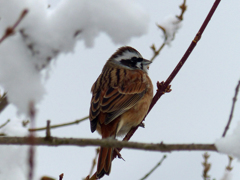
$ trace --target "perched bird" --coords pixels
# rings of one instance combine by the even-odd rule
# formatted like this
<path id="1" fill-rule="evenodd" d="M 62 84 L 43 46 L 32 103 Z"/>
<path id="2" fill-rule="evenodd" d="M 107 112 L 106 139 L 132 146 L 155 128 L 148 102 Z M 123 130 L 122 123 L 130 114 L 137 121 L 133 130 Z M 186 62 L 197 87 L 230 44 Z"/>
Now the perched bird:
<path id="1" fill-rule="evenodd" d="M 143 58 L 137 50 L 129 46 L 125 46 L 118 49 L 109 59 L 104 66 L 101 73 L 91 88 L 92 96 L 89 116 L 92 133 L 96 130 L 102 135 L 102 138 L 114 138 L 128 133 L 131 128 L 140 124 L 148 111 L 153 95 L 153 86 L 151 80 L 148 75 L 148 69 L 151 62 Z M 110 175 L 113 148 L 101 147 L 99 155 L 96 177 L 99 178 L 103 177 L 105 174 Z"/>

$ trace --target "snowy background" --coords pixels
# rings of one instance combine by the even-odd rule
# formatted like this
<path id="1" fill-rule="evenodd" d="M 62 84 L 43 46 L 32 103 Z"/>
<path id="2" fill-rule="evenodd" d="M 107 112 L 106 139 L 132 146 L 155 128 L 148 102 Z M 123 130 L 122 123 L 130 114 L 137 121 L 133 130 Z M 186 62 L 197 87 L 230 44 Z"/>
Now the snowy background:
<path id="1" fill-rule="evenodd" d="M 0 115 L 0 125 L 10 118 L 11 122 L 0 131 L 9 135 L 26 135 L 27 129 L 21 128 L 21 122 L 25 117 L 29 101 L 38 102 L 37 106 L 38 112 L 36 119 L 36 127 L 46 126 L 46 120 L 50 119 L 52 124 L 59 124 L 75 120 L 84 117 L 88 114 L 91 96 L 90 91 L 92 85 L 100 73 L 102 68 L 106 61 L 120 46 L 129 45 L 135 48 L 146 58 L 152 58 L 152 50 L 149 48 L 154 42 L 157 48 L 163 41 L 161 30 L 157 28 L 156 23 L 160 24 L 164 22 L 164 18 L 172 14 L 179 15 L 180 11 L 179 6 L 183 0 L 162 1 L 146 0 L 131 1 L 123 0 L 100 0 L 96 2 L 71 0 L 22 0 L 0 0 L 0 38 L 8 26 L 14 23 L 23 9 L 28 8 L 29 12 L 17 28 L 18 32 L 4 41 L 0 46 L 0 88 L 8 91 L 9 99 L 14 105 L 9 105 Z M 240 38 L 239 10 L 240 1 L 222 1 L 197 46 L 180 72 L 172 83 L 172 92 L 163 96 L 150 113 L 145 122 L 146 129 L 139 128 L 131 140 L 140 142 L 191 143 L 212 143 L 217 142 L 222 151 L 232 153 L 239 156 L 240 148 L 230 152 L 228 148 L 223 147 L 237 148 L 240 137 L 239 119 L 240 115 L 239 102 L 237 102 L 233 121 L 225 139 L 220 139 L 228 119 L 235 88 L 240 76 L 239 46 Z M 166 46 L 151 66 L 149 72 L 153 84 L 166 79 L 182 56 L 197 32 L 214 1 L 205 0 L 201 1 L 188 0 L 187 4 L 188 8 L 184 16 L 183 24 L 170 46 Z M 35 179 L 39 180 L 43 175 L 53 176 L 57 179 L 59 174 L 64 173 L 64 179 L 81 179 L 88 175 L 95 152 L 95 147 L 37 147 Z M 167 153 L 167 157 L 159 168 L 148 179 L 202 179 L 203 165 L 202 152 L 175 152 Z M 140 179 L 160 160 L 165 153 L 130 150 L 124 149 L 121 153 L 126 162 L 118 159 L 113 161 L 110 177 L 104 177 L 104 179 Z M 26 179 L 25 175 L 27 171 L 26 159 L 27 147 L 11 146 L 0 146 L 0 179 Z M 51 130 L 52 136 L 63 137 L 88 138 L 99 138 L 99 134 L 90 132 L 90 126 L 88 120 L 80 124 Z M 213 178 L 220 179 L 224 176 L 225 168 L 228 164 L 228 157 L 224 154 L 209 152 L 210 156 L 209 161 L 212 165 L 209 174 Z M 233 169 L 231 173 L 232 180 L 237 180 L 240 176 L 240 164 L 236 158 L 233 162 Z M 38 136 L 44 136 L 46 132 L 39 132 Z M 46 66 L 45 70 L 39 71 Z"/>

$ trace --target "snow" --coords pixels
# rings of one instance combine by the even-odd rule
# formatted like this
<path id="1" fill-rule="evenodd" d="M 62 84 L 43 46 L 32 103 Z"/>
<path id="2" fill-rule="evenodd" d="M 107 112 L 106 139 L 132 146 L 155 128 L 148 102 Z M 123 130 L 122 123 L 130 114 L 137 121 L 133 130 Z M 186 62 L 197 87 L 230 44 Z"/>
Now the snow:
<path id="1" fill-rule="evenodd" d="M 171 41 L 174 39 L 175 35 L 180 27 L 181 27 L 181 21 L 180 19 L 175 16 L 177 15 L 170 15 L 166 17 L 165 17 L 164 21 L 159 25 L 164 28 L 165 32 L 165 43 L 168 45 L 170 45 Z"/>
<path id="2" fill-rule="evenodd" d="M 4 145 L 0 146 L 0 160 L 1 158 L 0 165 L 0 179 L 16 180 L 17 179 L 27 179 L 27 160 L 28 146 L 11 146 Z M 3 133 L 8 136 L 17 136 L 21 137 L 22 136 L 26 136 L 28 132 L 26 128 L 22 127 L 21 122 L 21 120 L 17 119 L 11 119 L 11 120 L 7 125 L 0 129 L 0 133 Z"/>
<path id="3" fill-rule="evenodd" d="M 223 177 L 222 176 L 221 180 L 231 180 L 232 179 L 232 175 L 231 171 L 227 170 L 225 170 Z"/>
<path id="4" fill-rule="evenodd" d="M 237 127 L 236 126 L 232 134 L 228 135 L 228 133 L 226 136 L 216 140 L 215 145 L 216 145 L 217 149 L 220 153 L 224 153 L 232 156 L 238 158 L 239 161 L 240 159 L 240 142 L 240 122 L 238 122 Z"/>
<path id="5" fill-rule="evenodd" d="M 62 0 L 52 8 L 48 6 L 48 0 L 20 0 L 0 0 L 0 33 L 3 34 L 6 28 L 14 24 L 23 10 L 28 8 L 28 13 L 16 29 L 14 36 L 6 38 L 0 46 L 0 84 L 8 94 L 9 101 L 18 107 L 19 112 L 28 114 L 28 107 L 30 102 L 38 103 L 43 97 L 45 93 L 45 89 L 42 83 L 42 79 L 41 70 L 48 67 L 51 60 L 57 58 L 59 54 L 73 52 L 77 41 L 80 40 L 84 41 L 86 47 L 93 47 L 95 38 L 102 32 L 107 34 L 115 44 L 127 44 L 131 38 L 140 36 L 146 33 L 148 28 L 149 18 L 147 14 L 142 7 L 132 1 L 124 0 L 104 0 L 94 1 L 84 0 L 80 1 L 70 0 Z"/>

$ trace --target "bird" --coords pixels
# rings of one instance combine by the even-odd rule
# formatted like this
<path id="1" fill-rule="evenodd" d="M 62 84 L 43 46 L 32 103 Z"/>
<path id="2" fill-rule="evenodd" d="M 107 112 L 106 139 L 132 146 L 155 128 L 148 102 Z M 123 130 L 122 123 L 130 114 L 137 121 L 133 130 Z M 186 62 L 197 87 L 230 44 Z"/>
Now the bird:
<path id="1" fill-rule="evenodd" d="M 148 71 L 151 61 L 144 59 L 138 51 L 132 47 L 128 46 L 123 46 L 118 49 L 107 61 L 103 68 L 101 73 L 91 88 L 92 97 L 90 105 L 89 117 L 90 121 L 91 132 L 97 130 L 100 135 L 102 135 L 102 139 L 114 139 L 118 136 L 122 136 L 128 133 L 132 127 L 135 127 L 139 125 L 147 113 L 153 97 L 153 86 L 150 78 L 148 75 Z M 110 175 L 113 148 L 101 147 L 99 153 L 96 178 L 100 179 L 105 175 Z"/>

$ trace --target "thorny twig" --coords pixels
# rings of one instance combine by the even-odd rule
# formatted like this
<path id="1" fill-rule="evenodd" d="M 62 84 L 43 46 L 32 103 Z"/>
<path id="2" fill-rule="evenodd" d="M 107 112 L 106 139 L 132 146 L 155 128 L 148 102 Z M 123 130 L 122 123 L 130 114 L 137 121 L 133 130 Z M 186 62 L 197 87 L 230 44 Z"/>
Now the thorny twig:
<path id="1" fill-rule="evenodd" d="M 237 97 L 239 90 L 240 84 L 240 80 L 239 80 L 237 85 L 235 89 L 235 96 L 234 94 L 232 105 L 230 114 L 228 122 L 222 135 L 222 137 L 226 137 L 225 136 L 229 128 L 230 124 L 232 120 L 234 110 L 237 99 Z"/>
<path id="2" fill-rule="evenodd" d="M 156 166 L 154 166 L 154 168 L 149 171 L 151 172 L 148 173 L 142 178 L 139 180 L 145 180 L 149 175 L 153 173 L 153 171 L 157 169 L 162 163 L 167 156 L 165 154 L 159 162 L 158 162 Z"/>
<path id="3" fill-rule="evenodd" d="M 17 27 L 22 20 L 26 15 L 28 12 L 27 8 L 26 10 L 25 8 L 21 13 L 18 19 L 12 27 L 8 27 L 5 32 L 5 33 L 0 40 L 0 44 L 8 37 L 14 34 L 15 32 L 16 27 Z"/>

